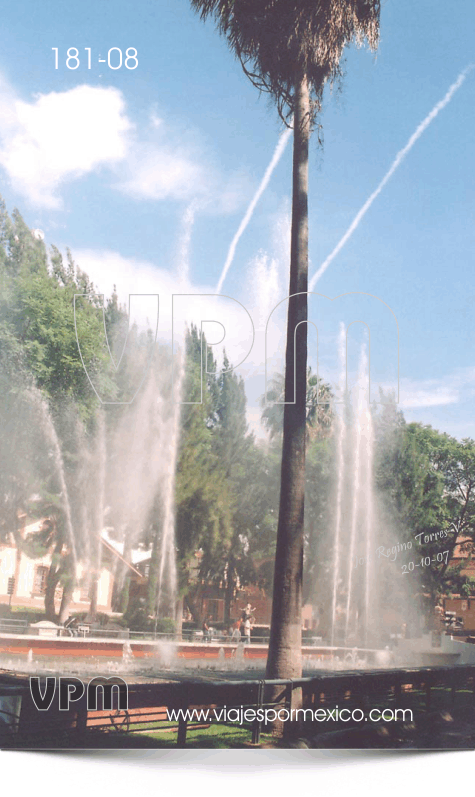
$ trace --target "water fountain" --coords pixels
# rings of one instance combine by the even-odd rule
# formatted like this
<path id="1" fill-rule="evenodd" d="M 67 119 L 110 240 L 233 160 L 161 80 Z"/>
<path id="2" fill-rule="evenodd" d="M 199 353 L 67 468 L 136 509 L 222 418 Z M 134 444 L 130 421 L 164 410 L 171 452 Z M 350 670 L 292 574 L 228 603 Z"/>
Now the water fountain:
<path id="1" fill-rule="evenodd" d="M 330 644 L 334 646 L 337 641 L 346 648 L 356 646 L 366 649 L 375 635 L 372 631 L 373 620 L 371 608 L 377 600 L 377 584 L 374 575 L 374 524 L 373 465 L 374 437 L 369 399 L 369 385 L 368 362 L 365 347 L 361 351 L 357 377 L 352 393 L 344 392 L 336 423 L 336 493 L 333 539 L 331 598 Z M 340 332 L 339 352 L 340 366 L 340 388 L 346 381 L 346 330 L 342 328 Z"/>
<path id="2" fill-rule="evenodd" d="M 58 555 L 83 594 L 89 589 L 91 613 L 102 610 L 97 600 L 97 582 L 101 570 L 102 534 L 106 523 L 114 522 L 116 539 L 129 527 L 135 531 L 135 539 L 142 535 L 155 509 L 162 514 L 162 534 L 158 541 L 159 561 L 156 604 L 162 616 L 174 617 L 176 589 L 174 530 L 174 488 L 179 430 L 179 399 L 182 389 L 184 366 L 183 359 L 178 357 L 177 401 L 173 403 L 171 395 L 170 354 L 162 347 L 140 395 L 135 403 L 127 407 L 98 408 L 94 422 L 87 428 L 65 401 L 51 408 L 39 390 L 31 386 L 23 391 L 21 398 L 21 430 L 31 449 L 29 465 L 34 477 L 31 482 L 42 486 L 46 494 L 25 494 L 25 510 L 34 505 L 34 511 L 55 518 L 47 537 L 46 526 L 32 530 L 12 527 L 18 549 L 21 545 L 23 560 L 17 554 L 3 560 L 3 571 L 20 583 L 23 571 L 18 570 L 18 561 L 31 574 L 35 556 Z M 59 580 L 54 598 L 56 611 L 65 604 L 63 582 Z M 37 654 L 37 640 L 25 649 L 22 661 L 30 665 Z M 18 422 L 12 425 L 10 452 L 20 459 L 21 454 L 15 446 Z"/>
<path id="3" fill-rule="evenodd" d="M 106 493 L 109 512 L 107 520 L 111 522 L 124 540 L 124 553 L 131 550 L 139 541 L 140 534 L 157 514 L 161 514 L 160 532 L 155 531 L 155 543 L 159 549 L 157 589 L 155 605 L 161 616 L 173 617 L 176 591 L 176 573 L 174 539 L 174 488 L 178 440 L 179 408 L 173 405 L 166 379 L 170 377 L 170 361 L 164 362 L 158 356 L 141 391 L 133 403 L 122 412 L 118 423 L 110 435 Z M 161 536 L 157 542 L 157 532 Z"/>
<path id="4" fill-rule="evenodd" d="M 107 519 L 120 518 L 123 530 L 133 525 L 138 530 L 146 524 L 158 492 L 162 502 L 162 528 L 156 600 L 157 615 L 173 617 L 176 588 L 176 573 L 174 539 L 174 485 L 180 425 L 180 405 L 184 376 L 184 358 L 177 355 L 173 402 L 165 390 L 163 374 L 152 368 L 135 403 L 117 413 L 115 425 L 108 427 L 104 411 L 99 412 L 94 435 L 90 440 L 79 423 L 76 428 L 77 448 L 81 463 L 74 498 L 78 528 L 74 530 L 68 488 L 68 479 L 53 422 L 43 401 L 41 407 L 47 437 L 52 447 L 67 518 L 68 534 L 76 534 L 81 554 L 86 557 L 91 571 L 97 573 L 100 566 L 100 533 Z M 367 395 L 367 359 L 363 351 L 351 406 L 345 403 L 338 417 L 336 439 L 337 467 L 334 538 L 330 646 L 324 654 L 318 651 L 308 653 L 305 662 L 306 669 L 336 668 L 362 666 L 375 658 L 374 641 L 370 639 L 371 603 L 375 598 L 371 560 L 374 514 L 372 488 L 373 433 Z M 129 642 L 124 642 L 116 661 L 110 660 L 107 671 L 142 673 L 197 666 L 197 661 L 178 660 L 176 644 L 164 642 L 152 646 L 145 660 L 137 660 Z M 208 655 L 202 662 L 205 667 L 213 666 L 219 669 L 250 670 L 259 665 L 247 658 L 243 645 L 238 645 L 232 656 L 222 647 L 213 652 L 215 661 Z M 344 382 L 343 332 L 340 343 L 340 381 Z M 352 563 L 363 551 L 365 563 L 356 570 Z M 355 649 L 368 648 L 370 641 L 373 648 L 366 658 Z M 95 669 L 95 662 L 83 659 L 85 667 Z M 28 666 L 35 664 L 32 651 L 26 662 Z M 64 667 L 72 664 L 63 660 Z"/>
<path id="5" fill-rule="evenodd" d="M 134 659 L 133 652 L 129 642 L 125 641 L 123 644 L 122 653 L 122 661 L 126 667 L 132 663 Z"/>
<path id="6" fill-rule="evenodd" d="M 56 475 L 59 480 L 61 492 L 61 500 L 65 516 L 68 543 L 71 549 L 75 566 L 78 560 L 77 556 L 75 534 L 72 519 L 72 514 L 63 456 L 60 443 L 52 417 L 47 403 L 37 388 L 31 387 L 26 394 L 32 405 L 39 416 L 39 423 L 49 444 L 49 449 L 52 454 L 54 461 Z"/>
<path id="7" fill-rule="evenodd" d="M 175 556 L 175 484 L 180 428 L 180 413 L 185 371 L 183 351 L 176 353 L 172 380 L 170 350 L 158 353 L 139 393 L 131 405 L 99 409 L 93 433 L 87 431 L 77 419 L 72 434 L 75 438 L 76 468 L 72 469 L 62 451 L 55 423 L 48 406 L 38 391 L 31 390 L 31 400 L 40 419 L 50 458 L 53 464 L 65 518 L 67 536 L 75 561 L 82 559 L 94 579 L 101 566 L 101 534 L 106 524 L 112 525 L 114 534 L 124 539 L 124 554 L 141 536 L 157 506 L 159 496 L 160 532 L 157 538 L 158 562 L 155 612 L 157 617 L 174 617 L 177 580 Z M 368 396 L 368 360 L 365 350 L 361 351 L 357 378 L 350 395 L 343 388 L 346 378 L 346 329 L 340 333 L 340 386 L 344 400 L 337 413 L 335 438 L 336 452 L 335 507 L 332 529 L 331 580 L 324 601 L 330 596 L 330 621 L 326 649 L 307 652 L 305 664 L 312 669 L 370 666 L 377 658 L 380 664 L 389 657 L 383 652 L 377 655 L 378 639 L 372 609 L 378 602 L 374 563 L 375 504 L 373 490 L 374 435 Z M 150 643 L 149 659 L 138 661 L 132 644 L 120 642 L 108 664 L 109 670 L 136 672 L 198 666 L 196 658 L 191 662 L 177 660 L 177 646 L 170 642 Z M 202 666 L 209 666 L 213 654 L 217 668 L 250 669 L 256 665 L 246 655 L 243 645 L 237 645 L 231 659 L 228 649 L 210 647 L 202 656 Z M 28 668 L 38 662 L 30 647 L 26 662 Z M 185 262 L 190 231 L 187 227 L 182 255 Z"/>

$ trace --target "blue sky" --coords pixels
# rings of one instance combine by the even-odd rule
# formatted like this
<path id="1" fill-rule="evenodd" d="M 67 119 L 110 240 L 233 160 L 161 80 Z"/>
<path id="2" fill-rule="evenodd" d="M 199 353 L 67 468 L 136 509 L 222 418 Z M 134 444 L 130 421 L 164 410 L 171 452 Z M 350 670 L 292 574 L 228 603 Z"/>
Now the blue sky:
<path id="1" fill-rule="evenodd" d="M 106 294 L 115 282 L 124 301 L 128 292 L 160 292 L 163 330 L 170 323 L 171 292 L 215 292 L 231 241 L 273 155 L 282 130 L 275 108 L 251 86 L 211 23 L 202 24 L 185 0 L 140 0 L 136 2 L 20 2 L 3 7 L 0 58 L 0 190 L 10 210 L 17 205 L 30 227 L 44 230 L 46 243 L 71 248 L 76 260 Z M 474 436 L 475 358 L 473 353 L 474 173 L 475 70 L 422 134 L 314 289 L 330 297 L 356 290 L 375 295 L 391 306 L 399 322 L 401 405 L 407 419 L 424 421 L 459 437 Z M 450 6 L 440 0 L 386 0 L 382 9 L 380 49 L 376 58 L 366 50 L 350 49 L 342 96 L 326 96 L 322 118 L 325 145 L 321 150 L 314 139 L 310 161 L 310 275 L 328 257 L 411 135 L 474 57 L 475 6 L 468 0 Z M 288 144 L 238 244 L 222 291 L 246 305 L 256 327 L 256 345 L 240 370 L 246 378 L 253 426 L 258 422 L 257 397 L 264 391 L 263 323 L 270 309 L 287 294 L 291 148 Z M 138 68 L 113 70 L 97 61 L 113 47 L 138 49 Z M 78 47 L 81 63 L 75 71 L 65 67 L 67 47 Z M 390 385 L 394 375 L 380 368 L 380 383 Z M 53 47 L 59 47 L 59 68 L 55 70 Z M 86 47 L 91 47 L 91 70 L 87 69 Z M 237 325 L 242 317 L 229 311 Z"/>

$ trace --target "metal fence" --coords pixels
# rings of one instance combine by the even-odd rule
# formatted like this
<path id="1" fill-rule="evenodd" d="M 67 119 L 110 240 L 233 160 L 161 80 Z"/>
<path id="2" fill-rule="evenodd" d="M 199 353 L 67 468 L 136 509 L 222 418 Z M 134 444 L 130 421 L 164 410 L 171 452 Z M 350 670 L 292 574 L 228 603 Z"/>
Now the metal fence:
<path id="1" fill-rule="evenodd" d="M 4 618 L 0 617 L 0 633 L 6 633 L 23 634 L 28 632 L 29 625 L 27 621 L 23 620 L 16 620 L 8 618 Z"/>
<path id="2" fill-rule="evenodd" d="M 284 722 L 284 733 L 290 738 L 298 734 L 321 735 L 329 731 L 352 730 L 357 726 L 347 722 L 317 723 L 312 720 L 317 709 L 356 708 L 365 714 L 371 707 L 394 708 L 413 707 L 416 716 L 430 717 L 432 712 L 440 708 L 475 706 L 475 665 L 458 665 L 454 667 L 429 667 L 391 670 L 326 672 L 315 676 L 293 680 L 239 680 L 213 681 L 185 679 L 169 683 L 132 683 L 128 689 L 128 709 L 107 710 L 100 702 L 98 711 L 88 710 L 85 698 L 73 705 L 69 712 L 53 710 L 39 714 L 31 699 L 26 681 L 21 684 L 14 676 L 0 676 L 0 729 L 2 713 L 2 698 L 22 695 L 16 721 L 12 721 L 11 701 L 6 711 L 10 713 L 9 725 L 4 724 L 3 747 L 123 747 L 176 745 L 182 748 L 199 733 L 206 732 L 226 708 L 228 718 L 232 709 L 241 711 L 243 733 L 249 744 L 258 745 L 266 728 L 261 713 L 266 709 L 291 710 L 297 703 L 308 713 L 298 723 Z M 222 728 L 236 727 L 236 723 L 220 721 Z M 192 718 L 185 713 L 190 710 L 205 712 Z M 246 708 L 254 711 L 252 718 L 245 714 Z"/>
<path id="3" fill-rule="evenodd" d="M 41 629 L 42 634 L 69 638 L 110 639 L 149 641 L 200 642 L 218 644 L 235 644 L 246 641 L 243 636 L 237 638 L 226 637 L 220 633 L 215 633 L 209 638 L 204 635 L 202 631 L 192 629 L 183 631 L 178 633 L 153 631 L 140 631 L 123 628 L 110 629 L 84 623 L 80 623 L 74 628 L 60 626 Z M 30 625 L 26 620 L 15 620 L 0 618 L 0 633 L 39 635 L 40 629 L 35 625 Z M 251 635 L 250 644 L 268 644 L 269 634 L 261 636 Z M 320 638 L 304 642 L 304 644 L 317 644 Z"/>

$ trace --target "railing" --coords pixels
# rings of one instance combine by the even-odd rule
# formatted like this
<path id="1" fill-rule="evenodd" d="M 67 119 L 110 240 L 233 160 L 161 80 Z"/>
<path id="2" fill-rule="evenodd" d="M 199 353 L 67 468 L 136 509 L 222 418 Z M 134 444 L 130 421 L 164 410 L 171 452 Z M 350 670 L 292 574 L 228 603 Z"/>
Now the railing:
<path id="1" fill-rule="evenodd" d="M 0 633 L 9 633 L 22 634 L 27 633 L 28 626 L 28 622 L 24 620 L 16 620 L 8 618 L 4 618 L 0 617 Z"/>
<path id="2" fill-rule="evenodd" d="M 245 637 L 236 638 L 226 637 L 220 634 L 215 634 L 209 639 L 205 637 L 202 631 L 194 630 L 186 630 L 179 633 L 152 631 L 138 631 L 127 628 L 112 629 L 97 627 L 92 627 L 86 623 L 82 623 L 73 628 L 60 626 L 43 629 L 50 635 L 56 634 L 66 638 L 111 639 L 146 641 L 165 641 L 221 644 L 231 644 L 235 645 L 239 642 L 245 642 Z M 42 629 L 30 625 L 25 621 L 5 619 L 0 618 L 0 633 L 6 633 L 38 635 Z M 250 644 L 268 644 L 269 635 L 261 636 L 251 635 Z M 313 642 L 303 640 L 304 645 L 313 644 Z"/>
<path id="3" fill-rule="evenodd" d="M 212 721 L 192 721 L 183 714 L 174 722 L 169 720 L 167 710 L 185 711 L 192 709 L 214 711 L 214 718 L 226 706 L 228 715 L 231 709 L 254 709 L 255 716 L 241 725 L 250 743 L 259 744 L 264 727 L 257 709 L 291 709 L 295 704 L 296 690 L 300 690 L 301 706 L 312 714 L 319 708 L 357 708 L 364 712 L 377 706 L 385 708 L 413 708 L 415 716 L 430 718 L 432 711 L 457 705 L 467 708 L 470 704 L 475 708 L 475 665 L 457 665 L 453 667 L 437 667 L 329 673 L 293 680 L 233 680 L 214 682 L 187 679 L 170 683 L 137 683 L 128 685 L 128 710 L 110 710 L 88 711 L 84 698 L 68 712 L 43 712 L 40 717 L 32 703 L 26 679 L 22 688 L 23 700 L 18 723 L 11 726 L 3 741 L 4 746 L 128 747 L 169 745 L 174 737 L 178 746 L 183 747 L 195 731 L 210 727 Z M 283 723 L 286 735 L 328 736 L 329 726 L 333 732 L 357 730 L 356 726 L 346 722 L 321 723 L 309 720 L 305 717 L 298 723 Z M 2 696 L 11 695 L 13 686 L 18 690 L 18 678 L 0 677 L 0 710 Z M 358 730 L 367 732 L 370 725 L 361 723 Z"/>

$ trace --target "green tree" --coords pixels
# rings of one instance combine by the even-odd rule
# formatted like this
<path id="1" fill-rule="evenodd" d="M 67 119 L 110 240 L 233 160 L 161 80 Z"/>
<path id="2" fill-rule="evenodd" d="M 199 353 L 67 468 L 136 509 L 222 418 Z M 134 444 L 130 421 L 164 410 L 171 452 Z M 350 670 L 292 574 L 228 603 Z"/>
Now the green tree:
<path id="1" fill-rule="evenodd" d="M 314 373 L 309 366 L 307 370 L 307 390 L 306 413 L 307 439 L 304 540 L 303 601 L 317 607 L 320 595 L 325 593 L 326 586 L 330 583 L 330 565 L 332 558 L 330 553 L 332 540 L 328 530 L 331 526 L 331 499 L 334 476 L 334 462 L 335 458 L 333 432 L 334 411 L 332 388 Z M 270 444 L 268 451 L 268 460 L 273 463 L 273 479 L 279 481 L 275 465 L 277 459 L 280 465 L 281 455 L 284 407 L 284 375 L 276 374 L 272 380 L 266 395 L 261 398 L 262 414 L 262 422 L 269 432 Z M 278 482 L 273 492 L 278 502 L 279 487 Z M 318 606 L 319 612 L 322 613 L 322 607 Z"/>
<path id="2" fill-rule="evenodd" d="M 335 475 L 335 461 L 334 438 L 328 436 L 328 428 L 324 427 L 326 434 L 320 437 L 314 437 L 308 444 L 306 470 L 304 545 L 303 601 L 318 609 L 319 615 L 324 615 L 326 607 L 321 605 L 321 595 L 330 594 L 333 559 L 331 554 L 333 542 L 332 530 L 333 526 L 333 494 Z"/>
<path id="3" fill-rule="evenodd" d="M 203 360 L 208 363 L 210 374 L 202 373 L 201 339 L 194 325 L 188 333 L 186 343 L 185 394 L 190 397 L 188 401 L 199 401 L 201 394 L 201 377 L 203 381 L 202 403 L 188 404 L 182 406 L 180 445 L 176 484 L 176 538 L 179 581 L 179 588 L 196 622 L 200 623 L 202 619 L 196 597 L 202 582 L 215 579 L 226 550 L 231 532 L 230 513 L 230 499 L 225 477 L 213 444 L 213 429 L 217 422 L 216 409 L 217 388 L 211 349 L 203 339 Z"/>
<path id="4" fill-rule="evenodd" d="M 222 0 L 191 0 L 192 7 L 204 18 L 212 16 L 254 85 L 272 96 L 283 119 L 293 117 L 294 138 L 293 155 L 293 186 L 289 297 L 285 381 L 286 404 L 284 412 L 282 463 L 279 518 L 275 567 L 272 625 L 267 666 L 267 677 L 298 677 L 301 673 L 301 622 L 305 476 L 307 342 L 308 236 L 308 155 L 311 130 L 320 109 L 325 84 L 341 78 L 341 59 L 344 47 L 352 41 L 360 43 L 365 39 L 376 48 L 379 32 L 380 0 Z"/>
<path id="5" fill-rule="evenodd" d="M 375 466 L 377 490 L 380 496 L 381 511 L 385 511 L 385 519 L 392 524 L 399 541 L 412 541 L 412 557 L 418 564 L 422 559 L 431 563 L 420 568 L 418 580 L 413 582 L 412 595 L 428 595 L 424 610 L 430 622 L 438 595 L 471 588 L 468 580 L 460 575 L 459 570 L 450 565 L 456 545 L 461 543 L 469 554 L 475 550 L 475 442 L 469 439 L 459 441 L 426 425 L 415 423 L 406 424 L 392 401 L 388 402 L 376 420 L 377 452 Z M 397 593 L 395 583 L 392 592 Z"/>
<path id="6" fill-rule="evenodd" d="M 269 492 L 267 482 L 267 463 L 264 451 L 257 446 L 253 434 L 249 433 L 246 415 L 246 398 L 243 380 L 231 370 L 229 362 L 225 354 L 223 365 L 217 380 L 217 403 L 213 430 L 214 448 L 222 468 L 228 494 L 232 530 L 230 539 L 216 573 L 216 578 L 225 587 L 225 621 L 231 620 L 231 604 L 237 593 L 238 586 L 243 587 L 249 584 L 260 584 L 262 580 L 254 561 L 271 553 L 275 544 L 275 529 L 271 509 L 275 496 Z"/>
<path id="7" fill-rule="evenodd" d="M 418 546 L 418 552 L 422 558 L 431 562 L 430 566 L 422 569 L 421 577 L 424 589 L 430 594 L 430 607 L 432 611 L 437 594 L 470 589 L 470 584 L 460 573 L 461 565 L 457 568 L 450 565 L 456 545 L 460 545 L 469 556 L 475 551 L 475 442 L 469 438 L 459 441 L 430 427 L 410 424 L 407 430 L 421 439 L 421 446 L 428 457 L 433 483 L 437 479 L 442 482 L 443 512 L 443 522 L 436 527 L 433 522 L 427 527 L 426 523 L 418 525 L 415 534 Z M 434 520 L 428 512 L 429 521 Z"/>
<path id="8" fill-rule="evenodd" d="M 308 367 L 307 372 L 306 407 L 307 442 L 316 436 L 321 437 L 328 435 L 331 431 L 333 418 L 331 388 Z M 261 397 L 261 404 L 262 410 L 261 419 L 271 438 L 282 437 L 283 427 L 285 392 L 285 375 L 277 373 L 270 381 L 269 388 L 265 396 Z"/>
<path id="9" fill-rule="evenodd" d="M 77 428 L 83 424 L 87 434 L 94 435 L 99 406 L 78 353 L 75 323 L 82 342 L 82 353 L 91 373 L 95 373 L 104 391 L 116 392 L 115 377 L 106 348 L 101 345 L 103 334 L 102 309 L 87 276 L 76 265 L 68 251 L 65 263 L 58 248 L 52 247 L 49 258 L 43 242 L 36 239 L 16 209 L 10 218 L 0 202 L 0 420 L 2 424 L 2 449 L 0 455 L 0 534 L 13 533 L 19 548 L 22 544 L 18 529 L 18 515 L 42 518 L 50 505 L 55 538 L 53 559 L 46 599 L 50 616 L 54 610 L 54 589 L 59 582 L 64 586 L 60 619 L 67 615 L 69 599 L 75 584 L 74 563 L 66 493 L 69 493 L 75 545 L 80 556 L 85 554 L 85 541 L 81 521 L 84 495 L 79 486 L 80 456 Z M 77 302 L 74 310 L 74 294 L 84 294 Z M 31 500 L 37 494 L 42 500 Z"/>
<path id="10" fill-rule="evenodd" d="M 78 351 L 75 324 L 81 341 L 81 352 L 89 371 L 97 375 L 103 391 L 113 391 L 113 372 L 106 348 L 101 345 L 103 337 L 102 309 L 87 276 L 75 265 L 68 251 L 66 266 L 59 251 L 53 246 L 50 263 L 43 242 L 35 239 L 19 213 L 12 213 L 13 222 L 8 225 L 2 278 L 1 320 L 21 348 L 24 365 L 38 387 L 47 398 L 60 403 L 67 399 L 73 401 L 81 416 L 86 420 L 97 411 L 97 400 L 92 390 Z M 85 294 L 77 300 L 74 314 L 74 294 Z"/>

